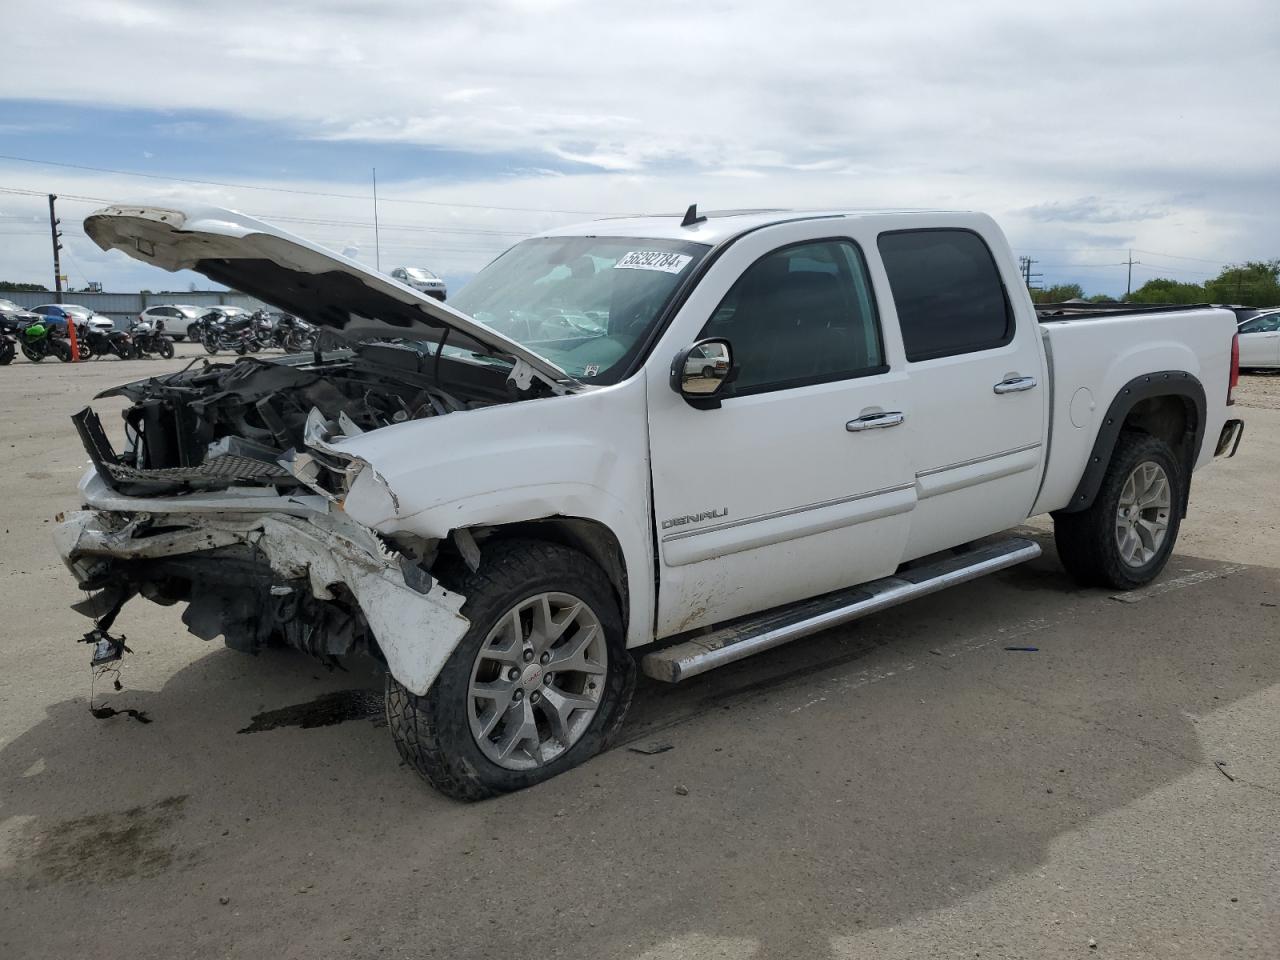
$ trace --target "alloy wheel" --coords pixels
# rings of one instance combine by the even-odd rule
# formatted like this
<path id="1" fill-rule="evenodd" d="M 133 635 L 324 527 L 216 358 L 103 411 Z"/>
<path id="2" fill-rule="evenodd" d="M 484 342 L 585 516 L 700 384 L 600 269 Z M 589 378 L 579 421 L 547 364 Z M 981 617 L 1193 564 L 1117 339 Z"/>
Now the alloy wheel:
<path id="1" fill-rule="evenodd" d="M 504 614 L 488 634 L 474 661 L 468 692 L 468 710 L 471 732 L 484 755 L 496 765 L 513 770 L 529 770 L 545 765 L 565 753 L 583 736 L 600 708 L 608 665 L 607 641 L 599 618 L 586 602 L 566 593 L 548 592 L 522 600 Z"/>
<path id="2" fill-rule="evenodd" d="M 1118 503 L 1115 528 L 1116 543 L 1122 560 L 1130 567 L 1144 567 L 1158 554 L 1165 541 L 1169 524 L 1172 499 L 1169 479 L 1163 467 L 1151 461 L 1145 461 L 1134 467 L 1122 487 Z"/>

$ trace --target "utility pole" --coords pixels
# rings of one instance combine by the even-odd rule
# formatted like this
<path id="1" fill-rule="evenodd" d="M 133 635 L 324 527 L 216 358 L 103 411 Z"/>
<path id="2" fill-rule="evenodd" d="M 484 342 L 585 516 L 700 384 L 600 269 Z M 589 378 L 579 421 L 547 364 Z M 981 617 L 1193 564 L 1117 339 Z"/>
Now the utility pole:
<path id="1" fill-rule="evenodd" d="M 378 217 L 377 194 L 376 167 L 372 169 L 373 195 L 373 211 L 375 231 L 375 262 L 376 268 L 380 273 L 380 239 Z"/>
<path id="2" fill-rule="evenodd" d="M 56 218 L 55 205 L 57 196 L 49 193 L 48 197 L 51 232 L 55 286 L 55 302 L 60 304 L 62 300 L 62 277 L 60 267 L 60 251 L 62 247 L 60 240 L 61 234 L 58 228 L 60 221 Z"/>
<path id="3" fill-rule="evenodd" d="M 1128 269 L 1127 273 L 1128 277 L 1127 281 L 1126 298 L 1131 295 L 1132 287 L 1132 266 L 1136 264 L 1140 265 L 1142 261 L 1134 261 L 1131 248 L 1128 253 L 1127 265 Z"/>
<path id="4" fill-rule="evenodd" d="M 1034 289 L 1033 283 L 1043 278 L 1043 275 L 1039 273 L 1033 273 L 1031 268 L 1037 261 L 1027 256 L 1019 257 L 1020 272 L 1023 276 L 1025 285 L 1029 290 Z"/>
<path id="5" fill-rule="evenodd" d="M 53 193 L 48 195 L 54 271 L 55 277 L 55 303 L 62 304 L 62 278 L 60 266 L 60 251 L 62 247 L 60 240 L 62 235 L 58 228 L 60 222 L 56 216 L 55 205 L 57 198 Z M 80 355 L 75 318 L 67 316 L 66 321 L 72 361 L 77 363 L 80 359 Z"/>

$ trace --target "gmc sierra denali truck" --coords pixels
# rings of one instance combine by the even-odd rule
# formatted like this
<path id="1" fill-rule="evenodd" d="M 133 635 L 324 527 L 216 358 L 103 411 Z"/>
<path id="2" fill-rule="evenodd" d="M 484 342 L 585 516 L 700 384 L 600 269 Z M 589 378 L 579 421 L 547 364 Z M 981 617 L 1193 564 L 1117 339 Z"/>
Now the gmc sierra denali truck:
<path id="1" fill-rule="evenodd" d="M 447 304 L 257 220 L 227 210 L 113 206 L 88 216 L 84 229 L 98 244 L 170 270 L 192 269 L 320 326 L 326 339 L 310 355 L 201 364 L 106 392 L 130 402 L 111 432 L 88 407 L 74 418 L 93 464 L 80 484 L 83 507 L 56 527 L 57 546 L 81 587 L 97 664 L 123 653 L 111 627 L 130 597 L 182 604 L 189 631 L 245 651 L 280 642 L 325 658 L 365 651 L 385 663 L 388 725 L 401 755 L 443 793 L 471 800 L 536 784 L 599 752 L 623 721 L 638 669 L 671 682 L 1039 555 L 1035 541 L 995 534 L 1049 512 L 1063 566 L 1079 582 L 1126 590 L 1156 578 L 1173 550 L 1194 470 L 1236 450 L 1243 424 L 1228 415 L 1237 369 L 1232 313 L 1200 308 L 1038 320 L 1002 231 L 986 215 L 945 212 L 747 212 L 603 220 L 522 241 L 503 253 Z"/>

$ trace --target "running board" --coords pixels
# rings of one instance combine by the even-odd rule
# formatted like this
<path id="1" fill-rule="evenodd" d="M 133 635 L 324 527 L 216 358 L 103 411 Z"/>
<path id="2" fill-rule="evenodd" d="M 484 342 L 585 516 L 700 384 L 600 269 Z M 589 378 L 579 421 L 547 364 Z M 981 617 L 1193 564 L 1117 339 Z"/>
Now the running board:
<path id="1" fill-rule="evenodd" d="M 709 633 L 649 653 L 640 660 L 643 673 L 660 681 L 677 682 L 788 642 L 1041 556 L 1041 547 L 1033 541 L 1020 537 L 979 546 L 973 550 L 854 587 L 739 619 Z"/>

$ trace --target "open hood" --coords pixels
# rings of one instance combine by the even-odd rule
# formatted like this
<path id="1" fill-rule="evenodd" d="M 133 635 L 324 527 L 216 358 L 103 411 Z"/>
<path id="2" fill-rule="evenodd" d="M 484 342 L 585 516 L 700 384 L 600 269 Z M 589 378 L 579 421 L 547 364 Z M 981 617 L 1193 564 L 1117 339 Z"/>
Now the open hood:
<path id="1" fill-rule="evenodd" d="M 111 206 L 89 215 L 84 222 L 85 233 L 104 250 L 117 249 L 138 260 L 171 271 L 189 269 L 317 325 L 352 336 L 382 336 L 437 341 L 447 334 L 447 344 L 511 358 L 518 363 L 511 374 L 518 383 L 532 373 L 563 393 L 565 387 L 577 383 L 566 372 L 526 348 L 443 303 L 345 257 L 244 214 L 216 207 L 165 208 L 154 206 Z"/>

